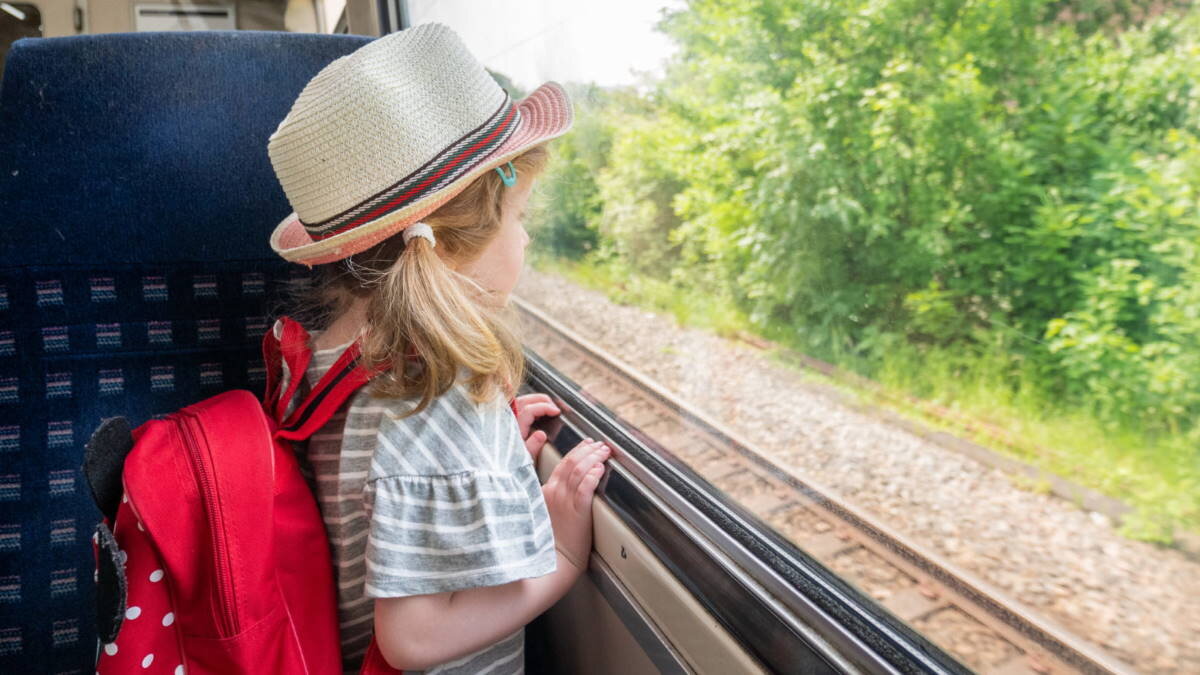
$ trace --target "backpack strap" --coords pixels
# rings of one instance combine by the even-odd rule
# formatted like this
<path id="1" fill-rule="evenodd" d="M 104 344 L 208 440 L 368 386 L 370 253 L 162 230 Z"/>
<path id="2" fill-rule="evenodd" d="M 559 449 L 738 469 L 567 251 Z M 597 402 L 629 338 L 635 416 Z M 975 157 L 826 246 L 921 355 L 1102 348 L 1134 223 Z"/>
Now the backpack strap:
<path id="1" fill-rule="evenodd" d="M 285 316 L 280 318 L 264 336 L 262 349 L 267 375 L 267 383 L 263 401 L 264 408 L 271 417 L 277 421 L 283 418 L 287 405 L 297 390 L 311 359 L 308 333 L 299 323 Z M 290 374 L 287 392 L 279 392 L 282 374 L 282 363 L 286 363 Z"/>
<path id="2" fill-rule="evenodd" d="M 357 389 L 370 380 L 375 373 L 370 373 L 359 363 L 360 345 L 356 340 L 342 354 L 305 398 L 275 432 L 275 437 L 290 440 L 305 440 L 318 430 Z"/>
<path id="3" fill-rule="evenodd" d="M 291 414 L 284 419 L 288 403 L 296 393 L 311 360 L 311 351 L 308 333 L 296 321 L 284 316 L 264 337 L 263 352 L 267 370 L 267 385 L 263 401 L 264 408 L 280 424 L 274 433 L 274 437 L 293 441 L 306 439 L 322 426 L 355 391 L 377 374 L 386 370 L 386 366 L 374 372 L 370 372 L 358 362 L 362 348 L 357 340 L 347 348 Z M 282 363 L 288 363 L 289 381 L 286 391 L 280 392 Z"/>
<path id="4" fill-rule="evenodd" d="M 283 420 L 289 402 L 295 394 L 311 360 L 310 336 L 299 323 L 285 316 L 280 318 L 264 336 L 263 352 L 267 373 L 267 385 L 262 402 L 269 415 L 280 424 L 274 436 L 289 440 L 303 440 L 319 429 L 356 390 L 380 372 L 387 370 L 389 365 L 385 364 L 372 374 L 359 364 L 361 345 L 357 340 L 345 351 L 287 419 Z M 287 363 L 290 375 L 287 390 L 281 393 L 282 363 Z M 518 410 L 515 395 L 507 401 L 515 417 Z M 415 351 L 411 346 L 405 359 L 416 358 Z"/>

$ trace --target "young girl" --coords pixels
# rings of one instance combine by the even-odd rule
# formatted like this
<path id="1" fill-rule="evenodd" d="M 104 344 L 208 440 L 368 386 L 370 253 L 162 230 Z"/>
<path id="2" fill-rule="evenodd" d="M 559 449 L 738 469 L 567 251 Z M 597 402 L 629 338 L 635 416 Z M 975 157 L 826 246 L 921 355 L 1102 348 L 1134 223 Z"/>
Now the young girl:
<path id="1" fill-rule="evenodd" d="M 271 160 L 296 212 L 278 227 L 271 244 L 287 259 L 318 265 L 313 300 L 321 318 L 306 320 L 314 352 L 299 391 L 313 386 L 341 354 L 358 339 L 364 366 L 382 371 L 297 452 L 322 509 L 336 570 L 344 672 L 357 674 L 372 634 L 384 659 L 394 668 L 432 673 L 523 673 L 523 626 L 560 599 L 584 570 L 591 546 L 591 501 L 610 450 L 588 439 L 571 450 L 542 486 L 533 464 L 546 436 L 528 431 L 534 417 L 559 413 L 544 394 L 512 398 L 525 367 L 507 299 L 518 278 L 529 238 L 521 222 L 534 180 L 549 159 L 545 142 L 571 128 L 570 103 L 561 87 L 551 82 L 514 104 L 445 25 L 425 24 L 380 38 L 328 65 L 306 87 L 270 142 Z"/>

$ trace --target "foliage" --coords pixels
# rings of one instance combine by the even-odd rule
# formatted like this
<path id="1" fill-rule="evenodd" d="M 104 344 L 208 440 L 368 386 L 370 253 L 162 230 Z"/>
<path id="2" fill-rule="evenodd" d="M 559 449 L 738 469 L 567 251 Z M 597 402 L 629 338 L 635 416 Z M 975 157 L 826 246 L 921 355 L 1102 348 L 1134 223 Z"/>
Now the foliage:
<path id="1" fill-rule="evenodd" d="M 1197 484 L 1200 469 L 1200 138 L 1200 8 L 1192 3 L 1092 0 L 692 0 L 658 25 L 680 45 L 663 80 L 646 96 L 596 108 L 595 128 L 565 144 L 600 151 L 570 150 L 570 161 L 589 168 L 562 198 L 577 230 L 586 222 L 601 255 L 636 273 L 732 299 L 760 330 L 869 375 L 888 372 L 890 358 L 943 359 L 965 377 L 977 362 L 1011 375 L 996 382 L 1008 395 L 1042 400 L 1046 416 L 1086 413 L 1114 439 L 1136 429 L 1140 447 L 1166 447 L 1179 484 Z M 1171 517 L 1200 523 L 1200 503 L 1173 508 Z"/>
<path id="2" fill-rule="evenodd" d="M 595 225 L 602 206 L 594 176 L 609 160 L 613 131 L 606 117 L 593 113 L 593 109 L 611 105 L 611 95 L 594 86 L 573 87 L 567 90 L 575 104 L 576 118 L 570 134 L 555 143 L 551 163 L 542 179 L 535 183 L 536 189 L 530 204 L 531 215 L 528 219 L 532 243 L 542 252 L 568 258 L 577 258 L 596 246 L 598 237 Z"/>

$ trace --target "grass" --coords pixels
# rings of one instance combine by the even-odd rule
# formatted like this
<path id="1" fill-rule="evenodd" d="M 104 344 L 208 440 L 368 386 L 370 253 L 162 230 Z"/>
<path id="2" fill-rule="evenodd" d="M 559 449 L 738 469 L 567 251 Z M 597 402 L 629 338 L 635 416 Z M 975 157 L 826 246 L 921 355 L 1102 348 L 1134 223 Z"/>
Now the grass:
<path id="1" fill-rule="evenodd" d="M 1136 427 L 1107 428 L 1085 411 L 1066 409 L 1041 395 L 1029 373 L 1013 370 L 1006 358 L 962 354 L 950 349 L 920 350 L 912 346 L 894 349 L 883 363 L 873 364 L 847 358 L 831 359 L 835 366 L 873 379 L 880 388 L 867 393 L 840 381 L 833 384 L 861 398 L 886 405 L 929 426 L 945 430 L 1122 501 L 1134 509 L 1123 520 L 1120 532 L 1131 538 L 1169 544 L 1177 529 L 1200 531 L 1200 454 L 1182 435 L 1149 438 Z M 669 282 L 641 277 L 615 263 L 587 260 L 576 262 L 536 255 L 530 261 L 536 269 L 568 278 L 578 284 L 601 292 L 616 302 L 674 316 L 680 325 L 703 329 L 728 338 L 742 333 L 763 336 L 801 352 L 796 344 L 788 344 L 789 332 L 773 326 L 755 327 L 731 300 L 676 287 Z M 1047 486 L 1014 478 L 1017 486 L 1037 492 L 1045 491 Z M 1008 441 L 997 442 L 996 429 Z M 944 414 L 930 415 L 930 409 L 939 409 Z"/>
<path id="2" fill-rule="evenodd" d="M 555 274 L 569 279 L 582 286 L 602 292 L 612 300 L 619 303 L 674 316 L 680 325 L 706 330 L 723 337 L 733 337 L 739 332 L 750 332 L 752 328 L 746 316 L 728 300 L 714 299 L 709 295 L 676 287 L 666 281 L 634 275 L 620 265 L 611 263 L 583 262 L 579 263 L 555 258 L 533 255 L 530 264 L 540 271 Z"/>
<path id="3" fill-rule="evenodd" d="M 1040 394 L 1030 373 L 1010 369 L 1005 358 L 966 356 L 944 349 L 921 353 L 911 347 L 894 350 L 882 367 L 869 375 L 893 392 L 915 392 L 934 403 L 1003 428 L 1020 440 L 1010 447 L 999 447 L 976 434 L 957 432 L 982 444 L 1127 503 L 1136 511 L 1124 520 L 1121 531 L 1129 537 L 1163 543 L 1171 543 L 1175 528 L 1200 530 L 1200 456 L 1182 434 L 1150 436 L 1132 424 L 1118 426 L 1104 425 L 1086 411 L 1069 408 Z"/>

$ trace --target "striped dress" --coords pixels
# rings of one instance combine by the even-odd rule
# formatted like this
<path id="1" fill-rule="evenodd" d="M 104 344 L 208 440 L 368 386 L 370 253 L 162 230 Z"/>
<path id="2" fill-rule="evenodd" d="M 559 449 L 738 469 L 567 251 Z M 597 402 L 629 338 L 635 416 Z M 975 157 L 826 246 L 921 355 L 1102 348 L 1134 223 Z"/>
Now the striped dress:
<path id="1" fill-rule="evenodd" d="M 301 468 L 316 494 L 330 541 L 337 582 L 344 673 L 358 673 L 372 632 L 374 598 L 427 594 L 492 585 L 548 574 L 556 570 L 554 539 L 539 480 L 508 403 L 499 390 L 491 402 L 475 406 L 461 381 L 419 414 L 400 420 L 399 414 L 415 406 L 414 401 L 376 398 L 365 385 L 305 444 L 296 445 Z M 524 626 L 495 644 L 421 672 L 432 675 L 524 673 Z M 293 406 L 334 363 L 346 346 L 315 351 Z M 284 386 L 289 375 L 284 367 Z"/>

